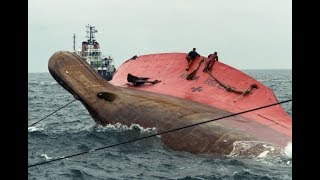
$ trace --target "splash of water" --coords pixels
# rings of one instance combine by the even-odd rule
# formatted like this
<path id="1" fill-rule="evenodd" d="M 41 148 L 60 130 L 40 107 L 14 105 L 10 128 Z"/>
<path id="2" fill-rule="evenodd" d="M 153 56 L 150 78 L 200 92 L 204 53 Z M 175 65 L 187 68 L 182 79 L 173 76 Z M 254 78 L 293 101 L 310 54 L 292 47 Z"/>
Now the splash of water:
<path id="1" fill-rule="evenodd" d="M 258 141 L 236 141 L 232 144 L 234 145 L 232 152 L 227 156 L 234 157 L 240 156 L 253 157 L 264 158 L 268 156 L 274 157 L 283 155 L 283 149 L 274 145 L 270 144 L 266 142 Z"/>
<path id="2" fill-rule="evenodd" d="M 109 131 L 110 129 L 118 131 L 128 131 L 137 130 L 141 132 L 142 133 L 156 132 L 156 128 L 155 127 L 151 128 L 144 128 L 137 124 L 133 124 L 130 126 L 124 125 L 118 122 L 119 123 L 112 124 L 108 124 L 105 126 L 98 125 L 98 124 L 93 127 L 97 132 L 100 132 Z"/>
<path id="3" fill-rule="evenodd" d="M 287 146 L 285 147 L 284 152 L 288 158 L 289 157 L 292 158 L 292 142 L 288 142 Z"/>
<path id="4" fill-rule="evenodd" d="M 28 132 L 41 131 L 45 130 L 43 128 L 39 128 L 32 126 L 30 127 L 28 127 Z"/>
<path id="5" fill-rule="evenodd" d="M 53 159 L 45 154 L 41 154 L 40 156 L 45 158 L 47 160 Z"/>

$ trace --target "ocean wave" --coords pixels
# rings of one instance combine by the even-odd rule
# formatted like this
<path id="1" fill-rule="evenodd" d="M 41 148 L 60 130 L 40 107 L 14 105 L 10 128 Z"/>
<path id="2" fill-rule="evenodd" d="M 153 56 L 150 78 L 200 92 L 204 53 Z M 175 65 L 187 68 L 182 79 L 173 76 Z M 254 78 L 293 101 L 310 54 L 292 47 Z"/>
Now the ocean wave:
<path id="1" fill-rule="evenodd" d="M 251 158 L 251 159 L 269 166 L 273 166 L 284 167 L 284 168 L 293 166 L 292 165 L 292 158 L 286 154 L 290 152 L 289 147 L 288 149 L 266 143 L 267 142 L 255 141 L 237 141 L 234 143 L 234 147 L 233 151 L 226 157 L 239 158 L 244 158 L 246 159 Z"/>
<path id="2" fill-rule="evenodd" d="M 109 124 L 105 126 L 97 125 L 93 126 L 91 129 L 87 129 L 86 138 L 88 139 L 92 139 L 96 141 L 103 142 L 107 141 L 112 144 L 120 143 L 121 142 L 125 142 L 129 140 L 138 139 L 142 137 L 148 136 L 156 133 L 155 128 L 144 128 L 136 124 L 133 124 L 129 126 L 124 125 L 120 123 L 115 123 L 117 124 Z M 159 143 L 160 139 L 156 138 L 150 138 L 146 139 L 142 140 L 144 141 L 140 141 L 133 146 L 131 145 L 123 145 L 119 147 L 122 151 L 127 153 L 132 151 L 136 151 L 141 148 L 147 148 L 147 150 L 150 146 L 152 148 L 160 146 Z"/>
<path id="3" fill-rule="evenodd" d="M 66 127 L 62 128 L 57 126 L 60 122 L 56 122 L 44 127 L 37 127 L 33 126 L 28 128 L 28 134 L 37 136 L 41 135 L 52 136 L 69 136 L 67 137 L 83 135 L 92 138 L 105 139 L 111 136 L 109 134 L 117 134 L 118 137 L 135 137 L 140 138 L 138 137 L 144 136 L 151 135 L 156 133 L 156 128 L 143 128 L 137 124 L 133 124 L 129 126 L 121 124 L 122 123 L 110 124 L 104 126 L 96 124 L 79 124 L 79 126 Z M 80 149 L 85 148 L 87 147 L 80 147 Z"/>
<path id="4" fill-rule="evenodd" d="M 28 81 L 28 85 L 38 85 L 39 83 L 40 82 L 34 81 Z"/>
<path id="5" fill-rule="evenodd" d="M 179 178 L 177 179 L 179 180 L 204 180 L 204 178 L 199 177 L 185 176 L 187 177 Z"/>
<path id="6" fill-rule="evenodd" d="M 235 141 L 233 144 L 233 148 L 232 152 L 227 156 L 232 157 L 252 157 L 263 158 L 270 157 L 285 156 L 284 149 L 278 146 L 273 145 L 262 141 Z"/>
<path id="7" fill-rule="evenodd" d="M 106 126 L 102 126 L 97 124 L 97 125 L 92 127 L 92 130 L 99 132 L 114 131 L 120 132 L 125 131 L 138 131 L 144 134 L 156 133 L 156 129 L 155 127 L 151 128 L 144 128 L 137 124 L 133 124 L 129 126 L 125 125 L 122 124 L 118 122 L 119 123 L 111 124 L 107 124 Z"/>
<path id="8" fill-rule="evenodd" d="M 41 154 L 40 157 L 44 157 L 46 159 L 44 160 L 49 160 L 53 158 L 51 157 L 49 157 L 49 156 L 45 154 Z"/>
<path id="9" fill-rule="evenodd" d="M 288 142 L 287 146 L 285 147 L 284 152 L 287 156 L 287 157 L 292 158 L 292 142 Z"/>
<path id="10" fill-rule="evenodd" d="M 47 82 L 49 81 L 44 81 L 36 82 L 38 81 L 34 81 L 32 82 L 28 82 L 28 85 L 31 86 L 36 86 L 40 85 L 41 86 L 46 86 L 57 85 L 59 84 L 55 81 Z"/>
<path id="11" fill-rule="evenodd" d="M 277 171 L 269 171 L 271 172 L 263 171 L 257 171 L 257 168 L 256 170 L 244 168 L 244 169 L 241 170 L 233 173 L 233 178 L 230 179 L 271 179 L 269 180 L 274 179 L 292 179 L 291 175 L 286 173 L 283 173 L 281 170 Z"/>
<path id="12" fill-rule="evenodd" d="M 284 157 L 271 157 L 271 150 L 275 151 L 267 143 L 265 147 L 261 145 L 261 150 L 251 158 L 241 157 L 241 153 L 235 153 L 236 157 L 209 155 L 205 156 L 186 152 L 175 151 L 165 146 L 160 138 L 153 137 L 132 143 L 97 151 L 93 151 L 88 154 L 46 164 L 28 169 L 28 179 L 35 179 L 283 179 L 292 179 L 292 169 L 291 146 L 284 148 Z M 142 137 L 156 133 L 156 128 L 143 128 L 138 125 L 123 125 L 119 123 L 105 126 L 97 125 L 81 102 L 77 101 L 50 117 L 33 127 L 28 128 L 28 164 L 49 161 L 45 158 L 57 158 L 88 151 Z M 72 100 L 72 96 L 48 74 L 31 74 L 28 80 L 28 103 L 29 123 L 36 121 Z M 291 97 L 291 76 L 282 76 L 282 81 L 275 82 L 278 75 L 273 76 L 273 71 L 269 73 L 261 73 L 257 70 L 256 77 L 268 84 L 272 84 L 278 99 L 286 100 Z M 286 110 L 292 111 L 291 103 L 282 104 Z"/>
<path id="13" fill-rule="evenodd" d="M 44 131 L 44 129 L 42 128 L 31 126 L 32 127 L 28 127 L 28 131 L 29 133 L 32 132 L 37 132 Z"/>
<path id="14" fill-rule="evenodd" d="M 268 175 L 269 174 L 263 175 L 261 175 L 257 174 L 251 170 L 249 169 L 244 169 L 240 171 L 234 173 L 233 176 L 236 179 L 274 179 Z"/>
<path id="15" fill-rule="evenodd" d="M 97 175 L 94 174 L 94 171 L 90 170 L 89 171 L 83 168 L 80 169 L 76 168 L 72 168 L 68 169 L 68 172 L 59 173 L 61 179 L 69 178 L 74 179 L 100 179 L 102 178 L 98 178 Z M 92 173 L 87 173 L 90 172 Z"/>

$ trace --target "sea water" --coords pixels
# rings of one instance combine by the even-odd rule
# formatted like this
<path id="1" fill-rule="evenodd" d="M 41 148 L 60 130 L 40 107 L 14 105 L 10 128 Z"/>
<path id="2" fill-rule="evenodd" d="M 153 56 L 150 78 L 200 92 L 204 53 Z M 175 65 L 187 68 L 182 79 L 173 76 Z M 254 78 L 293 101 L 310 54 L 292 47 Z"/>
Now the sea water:
<path id="1" fill-rule="evenodd" d="M 68 179 L 292 179 L 291 145 L 285 149 L 287 156 L 275 157 L 261 156 L 252 158 L 209 155 L 195 155 L 190 153 L 173 151 L 167 148 L 158 137 L 146 139 L 70 158 L 28 168 L 28 179 L 55 179 L 59 180 Z M 28 128 L 28 164 L 30 165 L 52 159 L 87 151 L 101 147 L 122 142 L 132 138 L 137 138 L 156 133 L 154 128 L 143 128 L 138 125 L 126 126 L 119 124 L 109 125 L 104 127 L 96 125 L 86 109 L 78 100 L 67 106 L 34 126 Z M 28 73 L 28 124 L 31 124 L 42 118 L 73 100 L 73 96 L 60 86 L 49 73 Z M 287 100 L 292 98 L 292 70 L 243 70 L 249 75 L 271 88 L 279 101 Z M 289 115 L 292 116 L 292 102 L 281 104 Z"/>

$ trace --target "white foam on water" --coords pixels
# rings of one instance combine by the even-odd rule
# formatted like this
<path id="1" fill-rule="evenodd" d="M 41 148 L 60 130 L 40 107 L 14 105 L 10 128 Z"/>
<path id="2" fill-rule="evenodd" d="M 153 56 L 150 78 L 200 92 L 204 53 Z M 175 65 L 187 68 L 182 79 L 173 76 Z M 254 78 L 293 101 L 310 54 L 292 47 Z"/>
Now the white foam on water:
<path id="1" fill-rule="evenodd" d="M 252 170 L 248 169 L 242 169 L 242 171 L 237 171 L 233 173 L 234 177 L 237 173 L 238 174 L 242 172 L 246 172 L 246 173 L 254 175 L 255 174 Z"/>
<path id="2" fill-rule="evenodd" d="M 282 148 L 280 147 L 278 147 L 269 143 L 261 141 L 235 141 L 233 144 L 233 149 L 231 153 L 227 156 L 235 157 L 239 156 L 252 157 L 264 158 L 269 156 L 269 157 L 281 155 L 282 156 L 284 156 L 284 153 Z"/>
<path id="3" fill-rule="evenodd" d="M 266 156 L 270 151 L 267 150 L 263 152 L 256 157 L 261 158 L 267 157 Z"/>
<path id="4" fill-rule="evenodd" d="M 28 127 L 28 132 L 41 131 L 45 130 L 43 128 L 39 128 L 32 126 L 30 127 Z"/>
<path id="5" fill-rule="evenodd" d="M 138 130 L 142 132 L 143 133 L 145 132 L 156 131 L 156 129 L 155 127 L 151 128 L 144 128 L 137 124 L 132 124 L 130 127 L 126 125 L 124 125 L 118 122 L 119 123 L 112 124 L 108 124 L 105 126 L 98 125 L 94 127 L 98 132 L 102 132 L 110 130 L 110 129 L 119 131 L 123 131 Z"/>
<path id="6" fill-rule="evenodd" d="M 49 160 L 53 158 L 49 157 L 45 154 L 41 154 L 40 156 L 46 158 L 44 159 Z"/>
<path id="7" fill-rule="evenodd" d="M 284 152 L 288 158 L 289 157 L 292 158 L 292 142 L 288 142 L 287 146 L 285 147 Z"/>
<path id="8" fill-rule="evenodd" d="M 274 147 L 266 145 L 265 143 L 263 146 L 264 147 L 270 150 L 270 151 L 274 151 L 276 149 Z"/>
<path id="9" fill-rule="evenodd" d="M 52 81 L 51 83 L 43 81 L 39 83 L 41 84 L 39 85 L 43 86 L 54 85 L 59 84 L 55 81 Z"/>
<path id="10" fill-rule="evenodd" d="M 42 81 L 41 83 L 40 81 L 40 85 L 44 85 L 43 86 L 47 85 L 46 82 Z"/>

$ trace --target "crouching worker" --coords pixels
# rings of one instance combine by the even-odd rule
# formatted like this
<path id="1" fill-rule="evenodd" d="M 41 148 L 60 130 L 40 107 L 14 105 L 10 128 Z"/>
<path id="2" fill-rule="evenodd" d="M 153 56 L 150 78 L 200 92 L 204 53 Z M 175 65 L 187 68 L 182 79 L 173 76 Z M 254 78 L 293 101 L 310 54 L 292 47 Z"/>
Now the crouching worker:
<path id="1" fill-rule="evenodd" d="M 193 48 L 193 50 L 189 52 L 187 56 L 186 57 L 186 58 L 188 62 L 188 64 L 186 70 L 188 71 L 192 63 L 196 58 L 197 57 L 201 56 L 196 52 L 196 48 Z"/>
<path id="2" fill-rule="evenodd" d="M 208 71 L 210 71 L 215 61 L 218 61 L 218 57 L 217 52 L 213 52 L 215 53 L 209 55 L 207 60 L 205 68 L 204 67 L 203 72 Z"/>
<path id="3" fill-rule="evenodd" d="M 155 84 L 159 82 L 162 82 L 158 80 L 150 81 L 147 80 L 151 78 L 145 77 L 138 77 L 133 75 L 129 73 L 128 73 L 127 77 L 127 81 L 133 83 L 134 87 L 135 86 L 141 85 L 147 83 Z"/>

